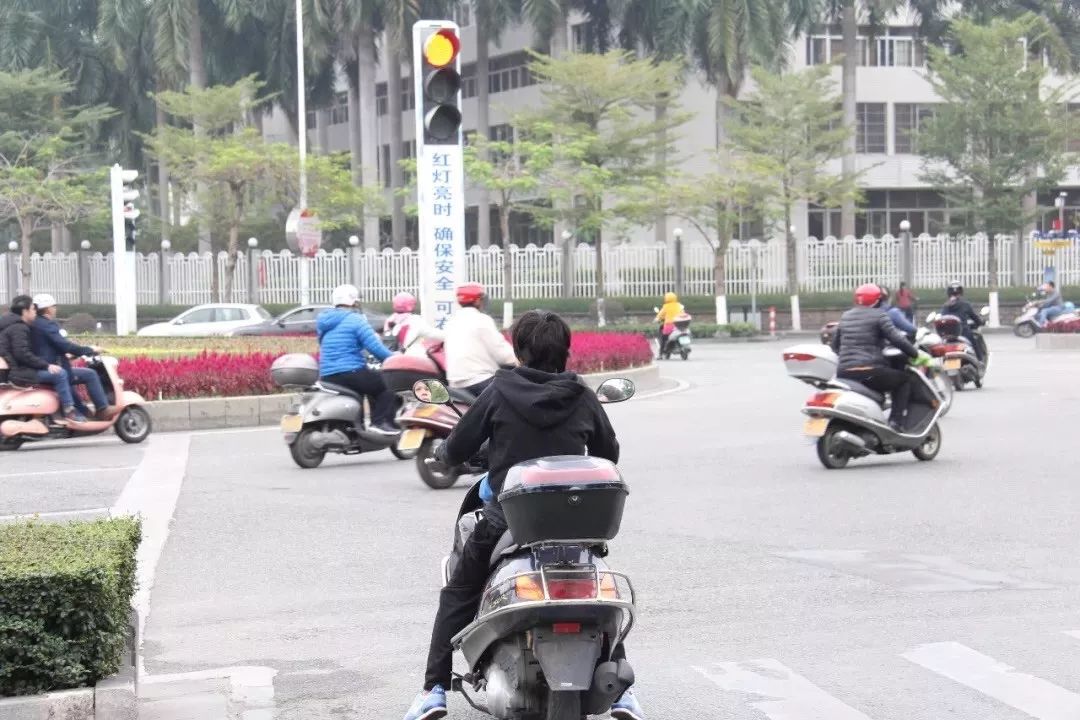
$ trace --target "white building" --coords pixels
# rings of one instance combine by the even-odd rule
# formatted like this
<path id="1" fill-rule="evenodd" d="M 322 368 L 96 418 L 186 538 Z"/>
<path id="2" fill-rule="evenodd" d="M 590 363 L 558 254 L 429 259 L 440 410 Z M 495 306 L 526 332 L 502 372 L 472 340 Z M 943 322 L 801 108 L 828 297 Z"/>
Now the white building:
<path id="1" fill-rule="evenodd" d="M 919 125 L 932 113 L 937 99 L 926 74 L 927 45 L 919 37 L 914 17 L 901 12 L 886 26 L 871 34 L 867 26 L 858 44 L 856 145 L 864 200 L 856 215 L 856 236 L 896 233 L 902 220 L 910 221 L 912 233 L 939 233 L 946 229 L 948 214 L 943 198 L 920 181 L 922 159 L 916 154 Z M 508 122 L 514 111 L 540 103 L 541 96 L 528 71 L 529 56 L 525 51 L 534 41 L 532 29 L 521 25 L 505 31 L 499 46 L 491 45 L 490 100 L 491 136 L 507 140 L 512 130 Z M 705 172 L 710 150 L 715 147 L 715 92 L 698 78 L 690 77 L 680 99 L 682 108 L 694 114 L 681 132 L 677 152 L 687 173 Z M 342 90 L 338 104 L 327 111 L 308 113 L 310 147 L 319 148 L 324 142 L 331 151 L 348 150 L 348 107 Z M 840 27 L 822 27 L 792 43 L 791 68 L 831 62 L 841 51 Z M 463 111 L 465 132 L 474 130 L 476 113 L 475 32 L 466 6 L 458 20 L 462 27 Z M 795 214 L 796 235 L 819 237 L 840 234 L 840 210 L 804 206 Z M 385 73 L 381 69 L 377 87 L 379 147 L 378 172 L 383 185 L 389 187 L 389 121 L 387 110 Z M 415 156 L 413 83 L 407 68 L 403 80 L 404 156 Z M 515 244 L 550 242 L 552 232 L 532 227 L 526 216 L 514 221 L 510 238 Z M 571 50 L 588 51 L 586 25 L 582 16 L 572 17 L 566 30 Z M 1068 183 L 1067 217 L 1080 213 L 1080 177 L 1074 172 Z M 267 137 L 286 140 L 291 134 L 281 113 L 277 113 L 264 124 Z M 477 239 L 476 196 L 472 194 L 466 220 L 468 245 Z M 662 239 L 663 229 L 642 228 L 630 238 L 636 243 Z M 1056 214 L 1051 195 L 1040 199 L 1040 205 L 1048 208 L 1039 226 L 1047 230 Z M 763 228 L 745 223 L 739 234 L 745 239 L 762 236 Z M 500 243 L 497 219 L 491 221 L 492 243 Z M 381 233 L 384 244 L 389 241 L 389 218 L 383 220 Z M 833 73 L 839 102 L 841 72 L 838 65 Z M 1079 135 L 1069 149 L 1080 150 Z M 416 236 L 410 219 L 408 237 Z"/>

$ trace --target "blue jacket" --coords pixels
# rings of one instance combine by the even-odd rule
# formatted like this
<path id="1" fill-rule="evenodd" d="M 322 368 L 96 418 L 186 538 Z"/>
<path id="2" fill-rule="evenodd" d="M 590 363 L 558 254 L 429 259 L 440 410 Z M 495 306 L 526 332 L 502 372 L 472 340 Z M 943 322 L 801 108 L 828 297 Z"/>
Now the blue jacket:
<path id="1" fill-rule="evenodd" d="M 340 308 L 332 308 L 324 311 L 317 317 L 317 329 L 320 347 L 320 375 L 324 377 L 366 368 L 366 361 L 361 351 L 365 350 L 380 360 L 384 360 L 393 355 L 382 343 L 364 316 L 351 310 Z"/>
<path id="2" fill-rule="evenodd" d="M 892 321 L 895 327 L 906 334 L 913 335 L 916 333 L 916 327 L 909 321 L 907 317 L 901 309 L 887 304 L 885 308 L 891 321 Z"/>
<path id="3" fill-rule="evenodd" d="M 66 354 L 77 356 L 94 354 L 92 348 L 75 344 L 61 335 L 59 323 L 40 314 L 31 327 L 31 338 L 33 353 L 50 364 L 57 364 L 69 369 L 71 367 Z"/>

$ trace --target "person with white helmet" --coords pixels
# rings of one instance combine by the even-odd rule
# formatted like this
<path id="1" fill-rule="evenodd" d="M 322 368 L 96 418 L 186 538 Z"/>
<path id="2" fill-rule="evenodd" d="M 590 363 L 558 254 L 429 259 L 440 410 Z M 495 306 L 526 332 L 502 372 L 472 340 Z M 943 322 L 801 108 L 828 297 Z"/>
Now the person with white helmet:
<path id="1" fill-rule="evenodd" d="M 117 411 L 117 406 L 110 406 L 100 378 L 93 369 L 85 367 L 76 368 L 71 366 L 68 356 L 88 356 L 97 355 L 103 352 L 102 348 L 95 346 L 82 346 L 72 342 L 63 335 L 56 319 L 58 308 L 56 299 L 51 294 L 44 293 L 34 296 L 33 300 L 37 310 L 37 316 L 32 327 L 32 343 L 34 352 L 48 363 L 58 365 L 66 372 L 71 386 L 84 385 L 94 406 L 96 417 L 100 420 L 110 419 Z M 73 393 L 73 401 L 77 414 L 86 415 L 90 412 L 77 394 Z"/>
<path id="2" fill-rule="evenodd" d="M 395 295 L 392 302 L 393 314 L 387 319 L 383 329 L 384 335 L 394 336 L 401 351 L 407 355 L 422 357 L 427 353 L 423 341 L 424 339 L 439 342 L 445 340 L 442 332 L 426 323 L 421 316 L 415 313 L 417 302 L 416 297 L 411 293 L 403 291 Z"/>
<path id="3" fill-rule="evenodd" d="M 361 395 L 368 397 L 372 413 L 370 430 L 385 434 L 397 434 L 401 431 L 393 425 L 396 407 L 396 396 L 389 390 L 380 374 L 367 367 L 364 350 L 380 361 L 388 359 L 392 354 L 381 341 L 364 316 L 354 311 L 359 299 L 359 291 L 354 285 L 341 285 L 332 292 L 333 307 L 322 312 L 317 318 L 317 331 L 320 348 L 320 377 L 326 381 L 348 388 Z"/>

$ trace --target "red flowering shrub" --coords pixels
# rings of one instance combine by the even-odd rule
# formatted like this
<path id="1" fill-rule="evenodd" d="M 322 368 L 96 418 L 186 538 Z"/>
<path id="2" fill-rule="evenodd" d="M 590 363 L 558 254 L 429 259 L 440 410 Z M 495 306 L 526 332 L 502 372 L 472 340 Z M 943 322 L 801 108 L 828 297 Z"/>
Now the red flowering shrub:
<path id="1" fill-rule="evenodd" d="M 197 354 L 180 357 L 135 357 L 120 359 L 119 371 L 127 389 L 137 392 L 148 400 L 256 395 L 283 392 L 271 380 L 269 369 L 281 352 L 247 352 L 238 354 L 214 351 L 204 351 Z M 649 364 L 652 360 L 652 350 L 647 338 L 639 334 L 581 332 L 573 335 L 569 369 L 578 373 L 611 371 Z"/>
<path id="2" fill-rule="evenodd" d="M 1049 324 L 1045 329 L 1045 332 L 1058 333 L 1080 333 L 1080 320 L 1065 321 L 1067 322 L 1053 323 Z"/>

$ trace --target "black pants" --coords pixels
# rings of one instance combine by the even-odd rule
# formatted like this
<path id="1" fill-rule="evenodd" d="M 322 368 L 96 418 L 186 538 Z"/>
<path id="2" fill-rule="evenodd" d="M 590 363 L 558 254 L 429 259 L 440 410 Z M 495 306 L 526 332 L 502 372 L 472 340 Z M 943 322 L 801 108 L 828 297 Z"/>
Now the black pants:
<path id="1" fill-rule="evenodd" d="M 393 427 L 397 403 L 397 399 L 394 393 L 389 391 L 383 379 L 379 373 L 367 368 L 363 368 L 354 371 L 327 376 L 322 378 L 328 382 L 346 387 L 363 396 L 367 396 L 371 407 L 372 416 L 371 420 L 373 425 Z"/>
<path id="2" fill-rule="evenodd" d="M 476 526 L 473 533 L 463 547 L 462 556 L 447 585 L 442 589 L 432 634 L 423 689 L 428 690 L 438 685 L 449 691 L 453 670 L 453 649 L 451 643 L 454 636 L 466 628 L 476 617 L 484 588 L 490 575 L 490 560 L 495 548 L 506 529 L 506 522 L 498 505 L 486 505 L 483 516 Z M 621 643 L 615 649 L 613 656 L 615 660 L 625 658 L 625 650 Z"/>
<path id="3" fill-rule="evenodd" d="M 494 375 L 488 379 L 463 388 L 465 390 L 477 397 L 479 397 L 485 389 L 491 385 L 494 381 Z"/>
<path id="4" fill-rule="evenodd" d="M 971 328 L 967 328 L 963 335 L 969 342 L 972 346 L 977 358 L 981 362 L 985 362 L 985 341 L 981 336 L 976 334 Z"/>
<path id="5" fill-rule="evenodd" d="M 840 370 L 837 375 L 839 379 L 849 379 L 860 383 L 878 392 L 891 394 L 892 400 L 890 416 L 890 422 L 902 425 L 910 400 L 911 386 L 911 376 L 907 371 L 883 366 L 875 366 L 867 369 Z"/>

